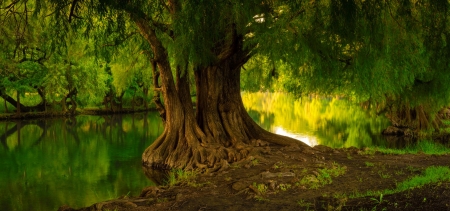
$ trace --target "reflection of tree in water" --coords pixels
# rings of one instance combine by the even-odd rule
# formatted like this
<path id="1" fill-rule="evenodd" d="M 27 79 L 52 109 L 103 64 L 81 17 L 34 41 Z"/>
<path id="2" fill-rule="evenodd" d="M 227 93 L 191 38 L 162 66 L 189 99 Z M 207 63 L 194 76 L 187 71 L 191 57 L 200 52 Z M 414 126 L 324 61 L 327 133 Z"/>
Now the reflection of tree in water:
<path id="1" fill-rule="evenodd" d="M 157 113 L 147 113 L 110 116 L 86 116 L 80 115 L 75 118 L 57 118 L 39 119 L 27 121 L 0 122 L 0 159 L 6 166 L 0 173 L 0 190 L 5 197 L 0 197 L 0 206 L 10 211 L 18 201 L 10 199 L 28 199 L 23 203 L 24 210 L 53 210 L 62 204 L 72 203 L 76 206 L 87 206 L 95 202 L 126 194 L 131 191 L 131 195 L 137 195 L 143 187 L 153 185 L 142 171 L 141 156 L 143 151 L 159 134 L 162 127 Z M 48 199 L 52 199 L 45 208 L 37 209 L 32 206 Z M 24 180 L 29 185 L 24 187 Z M 165 181 L 161 178 L 160 183 Z"/>
<path id="2" fill-rule="evenodd" d="M 167 184 L 169 171 L 159 170 L 154 169 L 150 168 L 142 167 L 143 170 L 147 178 L 155 184 L 158 185 L 163 185 Z"/>
<path id="3" fill-rule="evenodd" d="M 382 116 L 371 116 L 368 111 L 364 110 L 359 106 L 345 100 L 346 99 L 322 98 L 309 98 L 297 99 L 292 96 L 286 94 L 278 93 L 267 94 L 267 93 L 247 93 L 242 97 L 251 117 L 259 124 L 266 129 L 270 129 L 274 126 L 281 126 L 283 129 L 292 133 L 307 134 L 317 137 L 319 144 L 326 145 L 332 147 L 347 147 L 354 146 L 358 147 L 387 145 L 386 141 L 381 135 L 381 131 L 389 125 L 388 120 Z M 267 119 L 270 121 L 260 121 Z"/>
<path id="4" fill-rule="evenodd" d="M 331 99 L 314 99 L 297 105 L 297 107 L 305 106 L 314 107 L 308 110 L 309 115 L 305 115 L 305 120 L 311 123 L 315 131 L 315 135 L 319 138 L 321 144 L 333 147 L 347 147 L 354 146 L 358 147 L 371 146 L 376 146 L 385 145 L 385 140 L 380 135 L 382 130 L 387 126 L 388 122 L 386 118 L 375 116 L 371 116 L 368 111 L 363 110 L 361 107 L 345 100 Z"/>
<path id="5" fill-rule="evenodd" d="M 255 110 L 250 109 L 249 111 L 248 109 L 248 113 L 253 120 L 263 128 L 268 129 L 272 128 L 271 127 L 274 123 L 274 117 L 275 117 L 274 113 L 270 112 L 259 112 Z"/>
<path id="6" fill-rule="evenodd" d="M 33 146 L 39 145 L 44 138 L 48 128 L 48 124 L 46 120 L 37 119 L 39 120 L 21 121 L 15 121 L 13 122 L 14 126 L 10 128 L 8 128 L 8 126 L 10 122 L 5 122 L 4 131 L 0 136 L 0 141 L 3 146 L 5 149 L 9 149 L 8 145 L 7 144 L 7 139 L 11 137 L 15 134 L 17 133 L 17 143 L 20 147 L 21 141 L 21 132 L 22 128 L 23 128 L 30 125 L 38 126 L 42 131 L 38 138 L 34 141 Z"/>

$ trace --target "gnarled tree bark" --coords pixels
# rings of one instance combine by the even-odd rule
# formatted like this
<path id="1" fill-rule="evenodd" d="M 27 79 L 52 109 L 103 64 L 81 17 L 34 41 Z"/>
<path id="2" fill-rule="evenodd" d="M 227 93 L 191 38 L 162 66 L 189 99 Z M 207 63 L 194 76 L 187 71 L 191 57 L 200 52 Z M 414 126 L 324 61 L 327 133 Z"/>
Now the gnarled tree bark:
<path id="1" fill-rule="evenodd" d="M 161 136 L 149 147 L 144 151 L 142 159 L 144 166 L 165 169 L 174 168 L 218 170 L 227 167 L 229 163 L 242 160 L 255 151 L 255 146 L 265 142 L 288 146 L 293 145 L 306 148 L 308 146 L 297 140 L 268 132 L 257 125 L 246 112 L 240 94 L 240 70 L 242 66 L 249 58 L 249 53 L 241 48 L 242 37 L 236 37 L 229 43 L 223 43 L 215 49 L 217 61 L 210 65 L 196 67 L 195 71 L 197 95 L 197 110 L 193 110 L 188 81 L 188 74 L 179 67 L 176 68 L 176 84 L 172 72 L 172 68 L 169 62 L 168 53 L 156 35 L 155 31 L 144 17 L 134 17 L 134 20 L 139 28 L 142 35 L 149 43 L 153 51 L 153 59 L 159 71 L 161 82 L 160 90 L 164 96 L 165 118 L 165 127 Z"/>

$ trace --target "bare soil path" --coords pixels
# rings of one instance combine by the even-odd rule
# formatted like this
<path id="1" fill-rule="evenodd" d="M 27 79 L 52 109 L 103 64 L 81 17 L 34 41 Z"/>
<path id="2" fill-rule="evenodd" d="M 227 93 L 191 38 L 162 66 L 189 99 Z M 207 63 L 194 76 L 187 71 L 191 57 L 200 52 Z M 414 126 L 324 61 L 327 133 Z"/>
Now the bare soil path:
<path id="1" fill-rule="evenodd" d="M 442 182 L 426 185 L 391 195 L 351 198 L 353 194 L 389 189 L 395 189 L 397 184 L 417 175 L 421 175 L 424 169 L 431 166 L 450 166 L 450 155 L 426 155 L 421 153 L 414 155 L 386 155 L 379 153 L 370 153 L 366 150 L 354 148 L 342 149 L 333 149 L 322 146 L 317 146 L 312 149 L 304 151 L 287 147 L 282 147 L 261 148 L 261 155 L 232 165 L 226 170 L 211 174 L 200 174 L 193 179 L 184 181 L 174 186 L 149 187 L 144 189 L 139 197 L 125 197 L 95 204 L 78 210 L 128 211 L 141 210 L 239 210 L 381 210 L 450 210 L 450 182 Z M 58 210 L 77 210 L 65 206 Z"/>

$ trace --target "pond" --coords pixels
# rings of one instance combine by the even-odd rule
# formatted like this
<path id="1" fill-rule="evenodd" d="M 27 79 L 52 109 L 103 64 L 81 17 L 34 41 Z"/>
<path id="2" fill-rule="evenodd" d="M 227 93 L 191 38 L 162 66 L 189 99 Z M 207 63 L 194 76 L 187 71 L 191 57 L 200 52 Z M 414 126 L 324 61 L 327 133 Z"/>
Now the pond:
<path id="1" fill-rule="evenodd" d="M 74 207 L 88 206 L 96 202 L 119 197 L 125 195 L 138 195 L 143 187 L 154 185 L 144 174 L 141 165 L 141 155 L 146 147 L 150 145 L 163 130 L 162 126 L 157 113 L 105 116 L 80 116 L 70 119 L 59 118 L 40 120 L 9 122 L 0 122 L 0 165 L 2 170 L 0 174 L 0 210 L 19 211 L 26 210 L 40 211 L 57 210 L 60 206 L 65 204 Z"/>
<path id="2" fill-rule="evenodd" d="M 144 173 L 141 164 L 141 155 L 147 146 L 151 144 L 164 129 L 156 112 L 143 113 L 107 116 L 78 116 L 74 118 L 59 118 L 5 122 L 0 122 L 0 165 L 2 170 L 0 174 L 0 209 L 13 211 L 32 210 L 38 211 L 57 210 L 62 204 L 76 208 L 125 195 L 137 196 L 143 187 L 155 185 Z M 344 100 L 332 99 L 310 99 L 296 100 L 291 96 L 281 94 L 259 93 L 251 94 L 243 93 L 243 99 L 247 109 L 254 120 L 267 130 L 296 138 L 310 145 L 322 144 L 333 147 L 367 146 L 390 145 L 379 134 L 389 123 L 385 117 L 369 115 L 359 107 Z"/>
<path id="3" fill-rule="evenodd" d="M 350 147 L 363 147 L 380 146 L 397 148 L 398 147 L 404 147 L 404 143 L 392 142 L 387 142 L 385 138 L 380 133 L 391 124 L 384 115 L 377 115 L 373 112 L 366 111 L 360 106 L 346 100 L 337 98 L 308 98 L 298 99 L 293 96 L 281 93 L 243 93 L 242 98 L 248 112 L 255 121 L 265 129 L 278 134 L 289 136 L 302 141 L 311 146 L 318 145 L 324 145 L 335 148 Z"/>

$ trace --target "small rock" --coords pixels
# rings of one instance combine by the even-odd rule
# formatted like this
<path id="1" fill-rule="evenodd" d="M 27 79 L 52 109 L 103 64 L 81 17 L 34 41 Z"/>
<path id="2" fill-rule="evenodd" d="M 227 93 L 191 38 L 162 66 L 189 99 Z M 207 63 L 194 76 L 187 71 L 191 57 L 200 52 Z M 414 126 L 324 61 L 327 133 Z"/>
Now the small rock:
<path id="1" fill-rule="evenodd" d="M 143 189 L 140 195 L 140 197 L 152 197 L 157 196 L 160 191 L 161 190 L 157 187 L 153 187 L 155 186 L 151 187 L 147 187 Z"/>
<path id="2" fill-rule="evenodd" d="M 315 171 L 310 172 L 316 176 L 319 176 L 319 173 L 316 171 Z"/>
<path id="3" fill-rule="evenodd" d="M 235 182 L 232 186 L 232 189 L 236 191 L 240 191 L 248 187 L 250 185 L 248 184 L 243 182 L 237 181 L 239 182 Z"/>
<path id="4" fill-rule="evenodd" d="M 245 199 L 248 200 L 252 199 L 257 195 L 252 194 L 249 194 L 247 198 Z"/>
<path id="5" fill-rule="evenodd" d="M 268 171 L 261 173 L 261 177 L 263 178 L 267 178 L 282 177 L 294 177 L 295 175 L 295 173 L 291 172 L 284 172 L 272 173 Z"/>
<path id="6" fill-rule="evenodd" d="M 252 143 L 253 145 L 258 147 L 258 146 L 262 147 L 270 145 L 268 144 L 270 143 L 260 140 L 261 139 L 254 140 L 253 138 Z"/>
<path id="7" fill-rule="evenodd" d="M 134 208 L 139 206 L 132 202 L 126 202 L 125 201 L 124 206 L 128 208 Z"/>
<path id="8" fill-rule="evenodd" d="M 269 188 L 273 191 L 275 191 L 276 187 L 276 182 L 272 180 L 270 180 L 269 183 Z"/>

